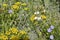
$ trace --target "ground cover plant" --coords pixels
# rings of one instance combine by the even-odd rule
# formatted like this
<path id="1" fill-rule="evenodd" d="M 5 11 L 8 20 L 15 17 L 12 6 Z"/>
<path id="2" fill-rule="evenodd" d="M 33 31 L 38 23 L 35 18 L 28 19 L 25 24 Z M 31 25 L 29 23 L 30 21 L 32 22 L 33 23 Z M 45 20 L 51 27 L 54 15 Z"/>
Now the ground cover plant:
<path id="1" fill-rule="evenodd" d="M 0 0 L 0 40 L 60 40 L 60 19 L 59 6 L 59 2 L 56 0 Z"/>

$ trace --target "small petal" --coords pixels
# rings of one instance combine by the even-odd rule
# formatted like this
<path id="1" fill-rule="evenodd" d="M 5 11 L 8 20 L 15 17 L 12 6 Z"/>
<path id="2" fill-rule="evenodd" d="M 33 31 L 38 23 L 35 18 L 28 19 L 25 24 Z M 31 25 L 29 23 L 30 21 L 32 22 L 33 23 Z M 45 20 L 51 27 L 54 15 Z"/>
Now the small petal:
<path id="1" fill-rule="evenodd" d="M 45 12 L 46 12 L 46 10 L 42 11 Z"/>
<path id="2" fill-rule="evenodd" d="M 39 14 L 39 11 L 35 12 L 38 14 Z"/>
<path id="3" fill-rule="evenodd" d="M 49 27 L 52 29 L 54 29 L 54 26 L 52 25 Z"/>
<path id="4" fill-rule="evenodd" d="M 33 14 L 39 14 L 39 11 L 38 11 Z"/>
<path id="5" fill-rule="evenodd" d="M 8 13 L 13 13 L 13 11 L 12 10 L 8 10 Z"/>
<path id="6" fill-rule="evenodd" d="M 50 35 L 50 39 L 54 39 L 54 36 L 52 35 Z"/>
<path id="7" fill-rule="evenodd" d="M 46 30 L 49 32 L 53 31 L 49 28 L 49 29 Z"/>
<path id="8" fill-rule="evenodd" d="M 37 20 L 41 20 L 41 17 L 38 17 Z"/>
<path id="9" fill-rule="evenodd" d="M 33 18 L 36 20 L 37 18 L 38 17 Z"/>

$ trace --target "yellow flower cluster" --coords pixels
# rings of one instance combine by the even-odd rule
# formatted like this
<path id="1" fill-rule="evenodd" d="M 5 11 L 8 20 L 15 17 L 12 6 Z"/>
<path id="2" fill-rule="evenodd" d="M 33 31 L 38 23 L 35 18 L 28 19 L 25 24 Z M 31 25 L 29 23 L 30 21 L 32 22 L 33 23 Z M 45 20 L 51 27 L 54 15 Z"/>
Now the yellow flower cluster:
<path id="1" fill-rule="evenodd" d="M 18 29 L 14 27 L 13 27 L 8 30 L 10 31 L 7 31 L 3 34 L 4 33 L 0 34 L 0 39 L 7 40 L 9 39 L 14 40 L 19 40 L 20 39 L 20 35 L 23 36 L 24 35 L 27 37 L 26 33 L 27 35 L 27 32 L 23 30 L 18 31 Z M 22 38 L 24 39 L 28 39 L 30 38 Z M 12 35 L 11 36 L 11 34 L 12 34 Z"/>
<path id="2" fill-rule="evenodd" d="M 18 10 L 21 4 L 21 2 L 16 2 L 13 6 L 12 4 L 12 9 L 17 10 Z"/>
<path id="3" fill-rule="evenodd" d="M 22 34 L 27 34 L 26 31 L 22 30 L 19 31 L 17 28 L 13 27 L 8 30 L 10 31 L 6 31 L 6 33 L 4 34 L 9 35 L 12 33 L 15 34 L 20 34 L 24 35 Z"/>
<path id="4" fill-rule="evenodd" d="M 27 6 L 27 4 L 25 3 L 20 2 L 16 2 L 16 3 L 13 4 L 15 5 L 11 5 L 11 9 L 15 11 L 15 10 L 19 10 L 21 7 L 22 6 Z M 3 4 L 4 9 L 5 8 L 8 7 L 8 4 Z M 26 7 L 24 7 L 23 10 L 27 11 L 29 9 Z"/>
<path id="5" fill-rule="evenodd" d="M 0 34 L 0 39 L 5 40 L 9 39 L 8 38 L 6 35 L 2 34 L 1 36 Z"/>
<path id="6" fill-rule="evenodd" d="M 20 7 L 16 5 L 12 5 L 12 9 L 14 10 L 18 10 L 19 8 Z"/>
<path id="7" fill-rule="evenodd" d="M 20 4 L 22 6 L 27 6 L 27 4 L 26 3 L 16 2 L 13 6 L 12 4 L 12 9 L 17 10 L 20 8 Z M 24 10 L 28 10 L 28 8 L 24 8 Z"/>
<path id="8" fill-rule="evenodd" d="M 15 34 L 17 34 L 18 30 L 17 28 L 13 27 L 9 29 L 9 31 Z"/>

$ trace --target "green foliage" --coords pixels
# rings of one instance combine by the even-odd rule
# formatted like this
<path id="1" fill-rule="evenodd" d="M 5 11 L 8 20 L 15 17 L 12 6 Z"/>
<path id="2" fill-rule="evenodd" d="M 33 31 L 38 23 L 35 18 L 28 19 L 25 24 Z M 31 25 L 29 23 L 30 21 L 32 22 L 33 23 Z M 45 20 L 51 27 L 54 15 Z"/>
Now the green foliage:
<path id="1" fill-rule="evenodd" d="M 25 30 L 28 34 L 31 40 L 50 40 L 50 38 L 51 40 L 50 35 L 53 35 L 54 36 L 53 40 L 60 40 L 60 28 L 59 30 L 60 26 L 59 28 L 60 24 L 59 26 L 60 22 L 60 15 L 58 11 L 59 11 L 58 5 L 58 1 L 57 3 L 56 0 L 55 1 L 53 0 L 52 2 L 49 0 L 2 0 L 4 1 L 0 0 L 1 5 L 0 3 L 1 6 L 0 11 L 0 33 L 4 33 L 11 28 L 14 27 L 18 28 L 20 30 Z M 49 32 L 50 30 L 48 32 L 48 30 L 52 25 L 54 27 L 51 32 Z M 18 3 L 17 4 L 17 2 L 18 2 Z M 31 38 L 31 36 L 32 36 L 32 37 Z M 23 37 L 22 36 L 22 38 L 23 38 Z M 26 40 L 27 40 L 27 39 L 26 38 Z"/>

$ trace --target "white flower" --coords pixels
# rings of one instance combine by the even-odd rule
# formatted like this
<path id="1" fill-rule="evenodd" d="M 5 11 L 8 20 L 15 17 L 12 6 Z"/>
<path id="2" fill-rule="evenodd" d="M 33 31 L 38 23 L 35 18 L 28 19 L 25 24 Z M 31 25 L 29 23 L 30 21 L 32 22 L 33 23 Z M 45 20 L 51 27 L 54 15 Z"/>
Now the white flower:
<path id="1" fill-rule="evenodd" d="M 35 17 L 34 19 L 39 21 L 40 19 L 41 21 L 41 17 Z"/>
<path id="2" fill-rule="evenodd" d="M 45 12 L 46 12 L 46 10 L 42 11 Z"/>
<path id="3" fill-rule="evenodd" d="M 41 17 L 37 17 L 38 22 L 40 19 L 41 21 Z"/>
<path id="4" fill-rule="evenodd" d="M 33 18 L 36 20 L 37 20 L 38 17 Z"/>
<path id="5" fill-rule="evenodd" d="M 38 11 L 33 14 L 39 14 L 39 11 Z"/>

